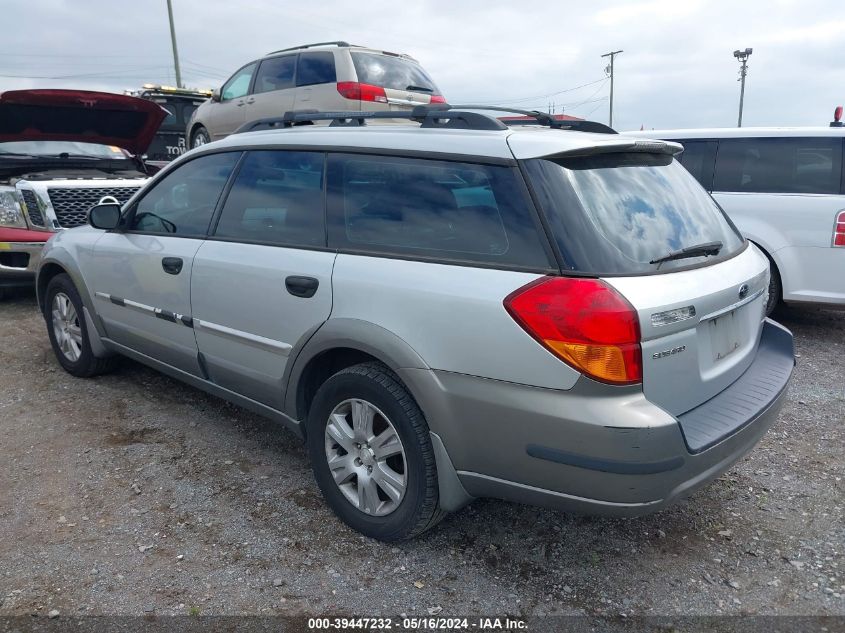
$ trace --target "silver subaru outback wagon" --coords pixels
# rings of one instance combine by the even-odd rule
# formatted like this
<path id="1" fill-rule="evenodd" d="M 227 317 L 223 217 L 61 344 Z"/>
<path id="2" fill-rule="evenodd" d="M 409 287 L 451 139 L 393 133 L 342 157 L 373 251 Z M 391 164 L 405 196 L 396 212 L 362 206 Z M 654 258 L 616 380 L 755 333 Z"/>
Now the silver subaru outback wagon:
<path id="1" fill-rule="evenodd" d="M 365 126 L 374 113 L 286 114 L 281 121 L 256 124 L 277 129 L 243 132 L 187 153 L 158 174 L 123 207 L 104 203 L 90 210 L 90 226 L 59 233 L 46 246 L 36 286 L 57 360 L 71 374 L 85 378 L 109 370 L 118 356 L 126 356 L 285 425 L 305 439 L 318 487 L 341 520 L 366 535 L 388 541 L 413 537 L 477 497 L 493 497 L 587 513 L 631 516 L 660 510 L 723 472 L 754 446 L 776 418 L 794 363 L 792 334 L 764 316 L 769 273 L 766 257 L 744 239 L 710 197 L 675 159 L 676 143 L 626 138 L 594 123 L 557 123 L 538 115 L 536 124 L 510 127 L 476 109 L 449 107 L 409 112 L 407 125 Z M 335 119 L 331 126 L 299 126 L 318 118 Z"/>

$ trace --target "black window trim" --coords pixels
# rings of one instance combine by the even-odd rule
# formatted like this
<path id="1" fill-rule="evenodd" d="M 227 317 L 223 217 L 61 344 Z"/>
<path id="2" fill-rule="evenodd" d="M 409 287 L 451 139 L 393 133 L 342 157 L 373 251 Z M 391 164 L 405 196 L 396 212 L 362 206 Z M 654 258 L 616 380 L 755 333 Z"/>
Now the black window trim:
<path id="1" fill-rule="evenodd" d="M 206 156 L 224 153 L 241 152 L 219 197 L 205 235 L 174 235 L 143 231 L 115 230 L 123 233 L 175 237 L 303 250 L 359 256 L 486 269 L 561 276 L 561 270 L 542 215 L 531 194 L 530 188 L 518 167 L 519 163 L 514 159 L 411 150 L 396 150 L 377 148 L 334 148 L 328 151 L 324 145 L 252 145 L 241 144 L 232 147 L 214 148 L 203 151 L 160 172 L 146 185 L 144 195 L 169 173 L 188 162 Z M 443 162 L 452 162 L 509 167 L 517 170 L 517 180 L 524 189 L 525 199 L 530 202 L 528 212 L 538 229 L 539 237 L 549 263 L 547 267 L 527 266 L 482 262 L 438 256 L 411 254 L 379 253 L 344 247 L 328 247 L 327 179 L 329 154 L 352 154 L 437 160 Z M 274 242 L 237 238 L 219 237 L 214 235 L 223 207 L 247 154 L 252 151 L 301 151 L 320 152 L 324 154 L 324 166 L 322 186 L 323 200 L 324 238 L 326 246 L 285 245 Z M 137 204 L 143 198 L 139 198 L 122 214 L 121 225 L 130 221 Z M 563 275 L 593 277 L 597 276 L 565 271 Z"/>
<path id="2" fill-rule="evenodd" d="M 219 154 L 238 153 L 239 155 L 218 198 L 209 220 L 209 228 L 218 215 L 221 202 L 233 182 L 233 177 L 240 168 L 245 152 L 241 150 L 231 150 L 225 149 L 221 151 L 205 152 L 179 162 L 171 169 L 162 170 L 144 186 L 142 195 L 133 201 L 122 213 L 118 227 L 113 232 L 138 235 L 145 235 L 192 239 L 208 239 L 208 227 L 205 234 L 174 234 L 151 231 L 144 231 L 124 228 L 130 225 L 136 213 L 138 204 L 152 191 L 156 188 L 161 181 L 184 166 L 200 158 Z"/>
<path id="3" fill-rule="evenodd" d="M 328 247 L 327 211 L 326 196 L 326 185 L 327 153 L 324 149 L 320 151 L 311 150 L 312 153 L 323 153 L 323 172 L 321 182 L 321 193 L 323 224 L 323 246 L 289 244 L 285 244 L 274 241 L 255 240 L 220 236 L 215 235 L 223 209 L 234 184 L 248 155 L 253 152 L 270 151 L 296 151 L 301 152 L 307 150 L 291 150 L 276 148 L 258 148 L 254 147 L 250 150 L 243 151 L 223 190 L 213 213 L 206 236 L 207 240 L 211 241 L 230 242 L 286 248 L 294 248 L 307 250 L 330 251 L 336 250 Z M 223 152 L 208 152 L 211 154 Z"/>
<path id="4" fill-rule="evenodd" d="M 561 274 L 560 265 L 550 242 L 545 223 L 541 218 L 530 190 L 517 161 L 513 160 L 502 163 L 486 163 L 472 157 L 454 158 L 450 160 L 432 156 L 436 152 L 410 152 L 405 150 L 400 153 L 366 152 L 346 151 L 346 148 L 335 148 L 327 154 L 324 175 L 324 195 L 327 199 L 324 208 L 328 248 L 344 254 L 395 259 L 490 269 L 557 275 Z M 546 267 L 477 260 L 465 258 L 391 251 L 391 246 L 386 245 L 370 248 L 354 248 L 347 245 L 332 245 L 328 240 L 329 222 L 327 194 L 328 162 L 330 155 L 343 155 L 345 154 L 361 154 L 394 158 L 407 158 L 466 164 L 492 166 L 503 166 L 509 168 L 514 175 L 523 200 L 527 202 L 527 212 L 532 221 L 548 263 Z M 414 154 L 426 154 L 420 156 Z"/>

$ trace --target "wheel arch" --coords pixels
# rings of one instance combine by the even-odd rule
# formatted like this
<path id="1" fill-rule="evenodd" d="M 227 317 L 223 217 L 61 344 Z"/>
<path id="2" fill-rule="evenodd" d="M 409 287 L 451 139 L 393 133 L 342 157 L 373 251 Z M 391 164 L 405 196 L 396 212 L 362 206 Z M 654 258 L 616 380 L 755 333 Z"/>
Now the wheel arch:
<path id="1" fill-rule="evenodd" d="M 364 362 L 379 361 L 395 373 L 400 369 L 409 367 L 429 369 L 427 364 L 407 342 L 384 328 L 365 321 L 353 319 L 334 319 L 326 322 L 302 347 L 291 364 L 286 383 L 285 413 L 296 420 L 306 420 L 311 400 L 319 387 L 328 377 L 346 367 Z M 419 400 L 410 387 L 396 376 L 419 405 Z"/>

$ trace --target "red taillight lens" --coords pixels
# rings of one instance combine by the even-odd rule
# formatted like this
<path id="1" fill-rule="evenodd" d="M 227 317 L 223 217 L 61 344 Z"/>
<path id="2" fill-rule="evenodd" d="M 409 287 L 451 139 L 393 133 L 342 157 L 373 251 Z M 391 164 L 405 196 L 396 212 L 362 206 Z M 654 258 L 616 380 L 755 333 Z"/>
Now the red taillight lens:
<path id="1" fill-rule="evenodd" d="M 597 380 L 615 385 L 642 383 L 642 360 L 639 324 L 636 311 L 621 295 L 604 282 L 594 279 L 552 277 L 538 280 L 515 291 L 504 300 L 504 307 L 519 325 L 554 354 L 578 370 Z"/>
<path id="2" fill-rule="evenodd" d="M 373 85 L 355 82 L 339 82 L 337 85 L 337 90 L 344 98 L 372 102 L 388 103 L 385 91 L 382 87 Z"/>
<path id="3" fill-rule="evenodd" d="M 444 96 L 440 95 L 432 95 L 430 99 L 430 103 L 437 104 L 445 104 L 446 100 Z"/>
<path id="4" fill-rule="evenodd" d="M 838 247 L 845 247 L 845 210 L 838 213 L 834 227 L 832 245 Z"/>

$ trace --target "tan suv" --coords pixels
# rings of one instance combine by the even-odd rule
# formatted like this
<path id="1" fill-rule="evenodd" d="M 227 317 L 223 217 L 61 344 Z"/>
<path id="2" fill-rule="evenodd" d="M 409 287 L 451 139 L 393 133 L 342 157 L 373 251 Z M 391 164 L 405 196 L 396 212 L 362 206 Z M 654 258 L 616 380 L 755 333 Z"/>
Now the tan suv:
<path id="1" fill-rule="evenodd" d="M 246 123 L 270 117 L 279 117 L 292 110 L 346 111 L 353 110 L 407 110 L 419 105 L 445 103 L 445 99 L 426 71 L 411 56 L 367 48 L 340 41 L 305 45 L 272 52 L 261 59 L 248 63 L 235 72 L 219 90 L 214 90 L 211 99 L 200 106 L 188 122 L 187 133 L 192 148 L 227 136 Z"/>

